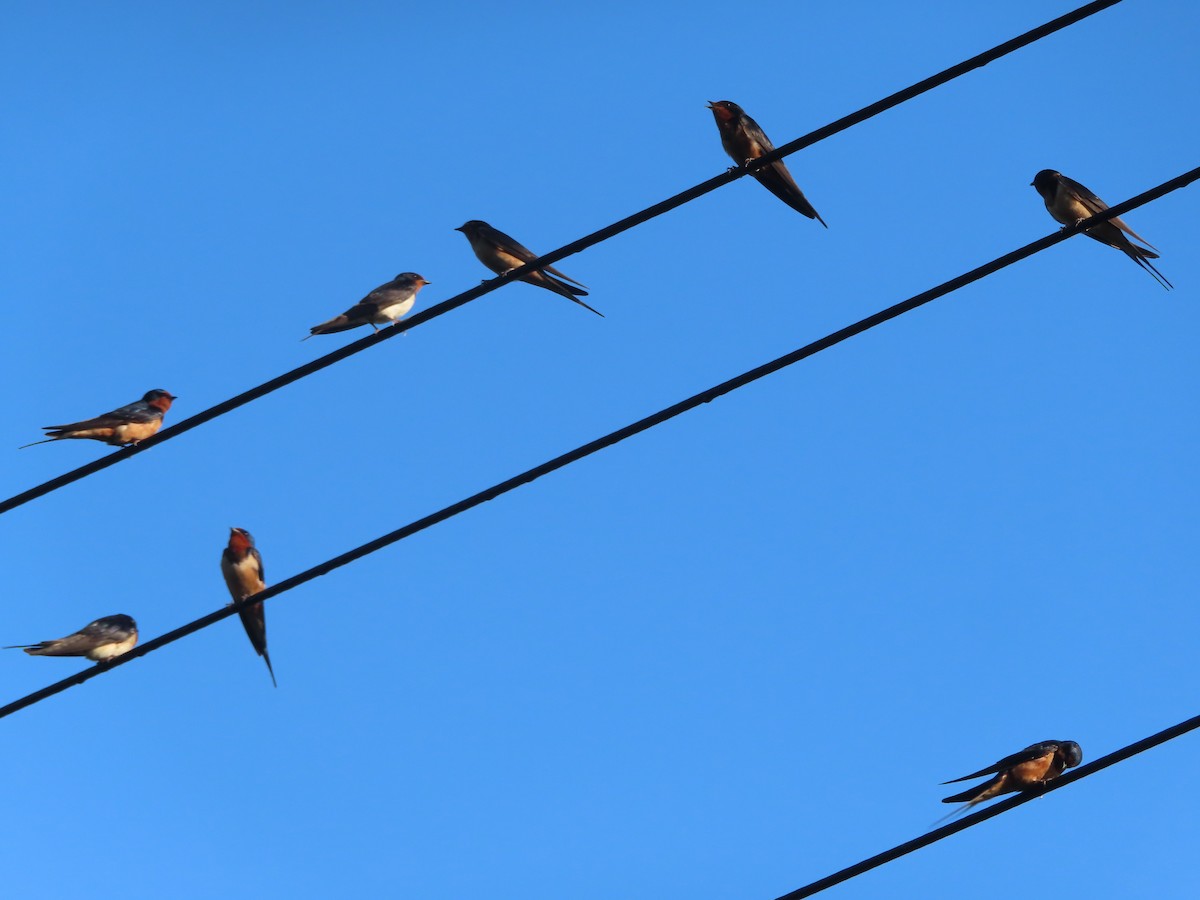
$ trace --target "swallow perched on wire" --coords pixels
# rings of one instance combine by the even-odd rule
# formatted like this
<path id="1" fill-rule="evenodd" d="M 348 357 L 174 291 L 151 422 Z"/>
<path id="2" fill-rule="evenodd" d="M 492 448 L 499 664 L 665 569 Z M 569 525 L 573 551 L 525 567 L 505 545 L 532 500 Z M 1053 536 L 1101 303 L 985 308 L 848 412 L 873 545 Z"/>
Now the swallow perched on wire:
<path id="1" fill-rule="evenodd" d="M 755 120 L 746 114 L 739 105 L 728 100 L 710 101 L 708 108 L 712 111 L 720 134 L 722 146 L 738 166 L 744 167 L 754 160 L 774 151 L 775 147 Z M 804 195 L 782 160 L 778 159 L 766 166 L 751 173 L 756 180 L 787 205 L 811 219 L 816 219 L 827 229 L 827 225 Z"/>
<path id="2" fill-rule="evenodd" d="M 943 799 L 943 803 L 965 802 L 966 806 L 950 815 L 965 811 L 977 804 L 1003 793 L 1034 790 L 1060 775 L 1065 769 L 1077 766 L 1082 760 L 1082 750 L 1076 742 L 1049 740 L 1032 745 L 1017 753 L 1004 758 L 991 766 L 944 783 L 951 784 L 995 773 L 994 777 L 987 782 Z"/>
<path id="3" fill-rule="evenodd" d="M 111 659 L 131 650 L 137 644 L 138 632 L 134 619 L 127 615 L 117 614 L 95 620 L 77 632 L 63 638 L 45 641 L 31 645 L 16 645 L 2 649 L 23 649 L 28 655 L 49 656 L 84 657 L 97 662 Z"/>
<path id="4" fill-rule="evenodd" d="M 64 439 L 92 439 L 116 446 L 135 445 L 158 432 L 162 424 L 164 414 L 169 409 L 176 398 L 165 390 L 156 389 L 148 392 L 140 400 L 91 419 L 63 425 L 43 426 L 47 434 L 44 440 L 36 441 L 18 448 L 23 449 L 29 446 Z"/>
<path id="5" fill-rule="evenodd" d="M 472 220 L 455 229 L 466 236 L 476 256 L 487 268 L 501 275 L 536 259 L 537 255 L 508 235 L 479 220 Z M 602 317 L 604 315 L 578 298 L 589 295 L 582 284 L 550 266 L 546 266 L 541 270 L 536 270 L 524 276 L 519 280 L 557 293 Z"/>
<path id="6" fill-rule="evenodd" d="M 415 302 L 416 294 L 429 283 L 420 275 L 410 271 L 398 275 L 391 281 L 376 288 L 356 304 L 341 315 L 311 328 L 310 333 L 304 340 L 315 335 L 337 333 L 370 324 L 375 331 L 379 330 L 377 326 L 389 324 L 398 320 L 411 310 Z"/>
<path id="7" fill-rule="evenodd" d="M 1056 171 L 1047 169 L 1038 172 L 1031 183 L 1042 197 L 1046 208 L 1055 220 L 1070 227 L 1106 210 L 1110 207 L 1086 187 Z M 1174 286 L 1148 260 L 1159 258 L 1156 248 L 1130 228 L 1117 216 L 1084 231 L 1089 237 L 1121 251 L 1151 275 L 1167 290 Z M 1153 249 L 1143 248 L 1130 241 L 1127 234 Z"/>
<path id="8" fill-rule="evenodd" d="M 227 546 L 222 553 L 221 570 L 232 598 L 236 603 L 265 589 L 262 559 L 251 534 L 244 529 L 233 526 Z M 239 616 L 252 645 L 258 654 L 263 657 L 272 679 L 273 685 L 277 686 L 267 648 L 265 614 L 262 601 L 239 610 Z"/>

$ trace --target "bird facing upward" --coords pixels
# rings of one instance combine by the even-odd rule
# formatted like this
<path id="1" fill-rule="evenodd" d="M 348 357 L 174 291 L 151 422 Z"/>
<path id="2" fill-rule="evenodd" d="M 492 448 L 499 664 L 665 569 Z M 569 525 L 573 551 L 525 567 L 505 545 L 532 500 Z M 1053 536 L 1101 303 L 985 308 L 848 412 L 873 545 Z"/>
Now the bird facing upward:
<path id="1" fill-rule="evenodd" d="M 221 570 L 232 598 L 236 602 L 258 593 L 266 588 L 261 556 L 255 545 L 253 536 L 243 528 L 232 527 L 227 547 L 222 552 Z M 244 628 L 256 652 L 263 657 L 272 679 L 273 685 L 277 686 L 267 647 L 265 613 L 262 601 L 241 609 L 238 613 Z"/>
<path id="2" fill-rule="evenodd" d="M 708 108 L 712 111 L 719 131 L 723 148 L 739 167 L 743 167 L 754 160 L 774 151 L 775 147 L 755 120 L 745 113 L 739 105 L 730 100 L 710 101 Z M 756 180 L 787 205 L 811 219 L 815 219 L 828 228 L 824 221 L 804 195 L 784 163 L 779 159 L 751 173 Z"/>

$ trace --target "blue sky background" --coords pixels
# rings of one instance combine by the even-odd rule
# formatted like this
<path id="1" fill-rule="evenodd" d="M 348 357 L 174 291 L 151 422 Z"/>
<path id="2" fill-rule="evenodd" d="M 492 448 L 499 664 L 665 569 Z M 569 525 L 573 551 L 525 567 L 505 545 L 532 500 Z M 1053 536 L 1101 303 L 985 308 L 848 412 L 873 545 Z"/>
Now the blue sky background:
<path id="1" fill-rule="evenodd" d="M 1126 217 L 1161 250 L 1170 294 L 1118 253 L 1080 236 L 867 335 L 268 603 L 267 621 L 278 691 L 234 619 L 5 720 L 8 816 L 5 881 L 12 894 L 73 897 L 103 881 L 130 897 L 323 897 L 352 891 L 418 898 L 771 898 L 918 834 L 947 811 L 939 784 L 1043 738 L 1077 739 L 1088 760 L 1195 714 L 1196 419 L 1200 188 L 1189 188 Z M 90 441 L 15 450 L 48 424 L 96 415 L 161 386 L 180 396 L 169 424 L 344 343 L 349 336 L 298 339 L 401 270 L 424 274 L 423 309 L 487 276 L 454 226 L 481 217 L 542 253 L 722 171 L 727 165 L 706 100 L 735 99 L 781 144 L 1075 7 L 1075 2 L 766 3 L 743 9 L 703 2 L 653 5 L 290 3 L 9 5 L 0 34 L 5 204 L 0 244 L 8 317 L 1 339 L 8 411 L 0 429 L 4 497 L 111 451 Z M 271 583 L 1046 234 L 1055 227 L 1029 183 L 1040 168 L 1058 168 L 1115 203 L 1197 165 L 1195 3 L 1130 1 L 788 159 L 828 232 L 744 179 L 559 265 L 590 287 L 602 320 L 545 291 L 515 284 L 140 456 L 1 517 L 8 609 L 0 644 L 62 636 L 102 614 L 130 613 L 148 639 L 227 602 L 217 562 L 231 524 L 256 534 Z M 991 900 L 1033 890 L 1094 898 L 1194 898 L 1197 738 L 1191 735 L 833 890 L 839 898 L 962 896 Z M 6 701 L 77 670 L 79 661 L 32 659 L 12 650 L 0 657 Z"/>

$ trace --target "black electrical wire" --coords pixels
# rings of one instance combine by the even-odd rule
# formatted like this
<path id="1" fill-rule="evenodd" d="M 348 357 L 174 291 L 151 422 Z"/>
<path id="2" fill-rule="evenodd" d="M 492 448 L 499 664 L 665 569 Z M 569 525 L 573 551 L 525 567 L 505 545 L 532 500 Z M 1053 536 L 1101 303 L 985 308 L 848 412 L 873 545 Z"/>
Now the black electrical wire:
<path id="1" fill-rule="evenodd" d="M 1121 2 L 1123 0 L 1096 0 L 1029 31 L 790 142 L 756 160 L 748 167 L 730 170 L 553 251 L 532 262 L 468 290 L 408 318 L 252 388 L 181 421 L 138 444 L 115 451 L 0 502 L 0 515 L 98 472 L 197 427 L 357 353 L 462 306 L 532 272 L 588 248 L 672 210 L 786 156 L 836 134 Z"/>
<path id="2" fill-rule="evenodd" d="M 791 352 L 588 443 L 336 557 L 281 581 L 235 605 L 228 606 L 140 645 L 109 662 L 103 662 L 1 707 L 0 719 L 147 654 L 236 613 L 240 609 L 278 595 L 368 555 L 622 441 L 829 348 L 1050 247 L 1088 228 L 1152 201 L 1200 179 L 1200 166 L 1091 218 L 1051 234 Z"/>

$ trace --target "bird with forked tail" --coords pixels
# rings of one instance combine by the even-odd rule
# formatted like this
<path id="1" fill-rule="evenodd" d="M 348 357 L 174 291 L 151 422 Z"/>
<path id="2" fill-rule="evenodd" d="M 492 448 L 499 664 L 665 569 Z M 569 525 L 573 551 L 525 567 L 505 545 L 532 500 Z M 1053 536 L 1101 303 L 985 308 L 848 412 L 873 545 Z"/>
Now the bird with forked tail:
<path id="1" fill-rule="evenodd" d="M 943 799 L 943 803 L 965 802 L 965 806 L 943 818 L 949 818 L 993 797 L 1010 792 L 1036 790 L 1061 774 L 1065 769 L 1077 766 L 1082 760 L 1082 750 L 1077 742 L 1049 740 L 1032 745 L 983 769 L 943 783 L 949 784 L 994 774 L 989 781 Z"/>
<path id="2" fill-rule="evenodd" d="M 1047 210 L 1055 220 L 1068 227 L 1107 210 L 1109 206 L 1086 187 L 1054 170 L 1039 171 L 1031 183 L 1042 197 Z M 1095 240 L 1121 251 L 1155 279 L 1165 290 L 1174 287 L 1149 260 L 1160 258 L 1155 248 L 1118 217 L 1113 218 L 1087 229 L 1084 233 Z M 1126 235 L 1133 237 L 1151 249 L 1135 245 Z"/>
<path id="3" fill-rule="evenodd" d="M 774 151 L 775 147 L 755 120 L 745 113 L 739 105 L 731 101 L 710 101 L 708 108 L 712 111 L 720 134 L 722 147 L 739 167 L 743 167 L 754 160 Z M 756 180 L 787 205 L 811 219 L 815 219 L 827 228 L 828 226 L 802 192 L 782 160 L 778 159 L 750 173 Z"/>
<path id="4" fill-rule="evenodd" d="M 232 598 L 236 603 L 266 589 L 261 556 L 250 533 L 243 528 L 232 527 L 227 547 L 222 552 L 221 570 Z M 264 658 L 274 685 L 277 686 L 270 658 L 268 653 L 264 609 L 262 601 L 240 609 L 238 613 L 244 628 L 256 652 Z"/>
<path id="5" fill-rule="evenodd" d="M 148 392 L 140 400 L 91 419 L 62 425 L 44 426 L 47 436 L 42 440 L 23 445 L 20 449 L 38 444 L 67 439 L 93 439 L 115 446 L 135 445 L 157 433 L 161 427 L 164 415 L 171 407 L 173 401 L 178 399 L 165 390 L 156 389 Z"/>
<path id="6" fill-rule="evenodd" d="M 337 333 L 369 324 L 377 332 L 380 325 L 388 325 L 398 320 L 410 311 L 421 288 L 429 284 L 421 275 L 411 272 L 398 274 L 395 279 L 376 288 L 356 304 L 342 314 L 311 328 L 310 333 L 303 341 L 315 335 Z"/>
<path id="7" fill-rule="evenodd" d="M 467 238 L 475 255 L 490 270 L 502 275 L 536 259 L 537 255 L 508 235 L 479 220 L 470 220 L 454 230 L 462 232 Z M 599 316 L 605 316 L 578 298 L 589 295 L 583 285 L 551 266 L 546 266 L 542 269 L 533 271 L 518 280 L 544 288 L 567 298 Z"/>
<path id="8" fill-rule="evenodd" d="M 95 620 L 80 630 L 63 638 L 44 641 L 30 645 L 15 645 L 2 649 L 23 649 L 28 655 L 45 656 L 84 657 L 97 662 L 114 658 L 131 650 L 137 644 L 138 632 L 136 623 L 129 615 L 117 614 Z"/>

